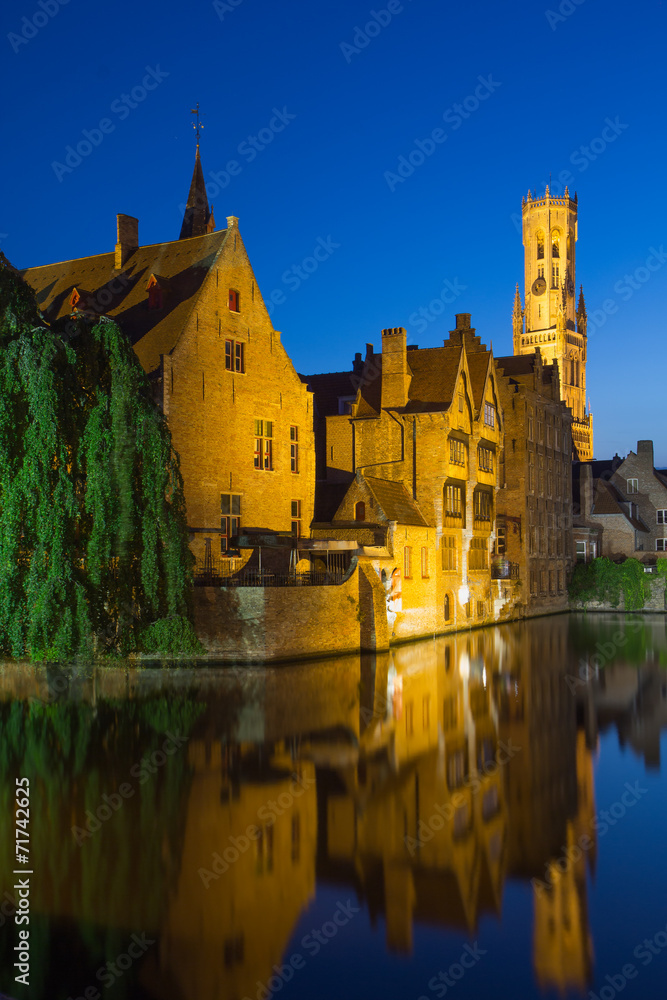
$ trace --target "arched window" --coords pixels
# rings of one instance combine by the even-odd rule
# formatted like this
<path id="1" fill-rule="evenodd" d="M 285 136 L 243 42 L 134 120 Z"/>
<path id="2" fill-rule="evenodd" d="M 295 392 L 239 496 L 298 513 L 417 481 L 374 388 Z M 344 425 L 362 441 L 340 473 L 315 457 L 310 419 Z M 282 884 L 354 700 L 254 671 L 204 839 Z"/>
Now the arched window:
<path id="1" fill-rule="evenodd" d="M 558 231 L 554 231 L 552 234 L 552 258 L 560 258 L 560 235 Z"/>
<path id="2" fill-rule="evenodd" d="M 355 521 L 365 521 L 365 501 L 360 501 L 355 504 Z"/>
<path id="3" fill-rule="evenodd" d="M 536 235 L 537 243 L 537 259 L 544 259 L 544 235 L 543 231 L 539 230 Z"/>
<path id="4" fill-rule="evenodd" d="M 450 595 L 446 594 L 444 601 L 444 620 L 447 622 L 451 620 L 451 604 Z"/>

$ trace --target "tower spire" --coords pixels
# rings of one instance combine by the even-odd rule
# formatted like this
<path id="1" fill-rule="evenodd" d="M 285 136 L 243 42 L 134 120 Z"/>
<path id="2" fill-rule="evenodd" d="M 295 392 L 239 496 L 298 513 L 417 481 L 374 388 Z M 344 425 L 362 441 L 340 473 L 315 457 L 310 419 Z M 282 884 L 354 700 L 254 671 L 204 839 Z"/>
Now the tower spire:
<path id="1" fill-rule="evenodd" d="M 203 126 L 200 121 L 199 103 L 190 113 L 196 115 L 196 123 L 192 123 L 196 134 L 196 147 L 195 164 L 187 201 L 185 208 L 179 240 L 204 235 L 215 230 L 215 222 L 213 214 L 213 207 L 209 207 L 203 171 L 200 156 L 200 133 Z"/>

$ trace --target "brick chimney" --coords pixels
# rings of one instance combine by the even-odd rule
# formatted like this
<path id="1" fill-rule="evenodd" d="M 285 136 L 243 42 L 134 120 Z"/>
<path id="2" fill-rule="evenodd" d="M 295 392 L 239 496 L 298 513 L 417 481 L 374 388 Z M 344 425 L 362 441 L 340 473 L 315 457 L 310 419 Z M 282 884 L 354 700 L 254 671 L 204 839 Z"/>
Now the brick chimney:
<path id="1" fill-rule="evenodd" d="M 637 457 L 643 459 L 647 464 L 650 471 L 652 471 L 654 466 L 654 455 L 653 440 L 641 440 L 637 442 Z"/>
<path id="2" fill-rule="evenodd" d="M 593 487 L 592 466 L 588 463 L 582 463 L 580 467 L 580 515 L 582 519 L 587 520 L 590 516 L 592 508 L 593 492 Z"/>
<path id="3" fill-rule="evenodd" d="M 117 214 L 117 242 L 115 246 L 115 269 L 121 271 L 124 267 L 126 262 L 133 253 L 137 250 L 139 245 L 138 238 L 138 219 L 124 214 Z"/>
<path id="4" fill-rule="evenodd" d="M 410 379 L 407 362 L 407 336 L 405 328 L 391 328 L 382 331 L 382 377 L 381 404 L 382 408 L 398 408 L 403 407 L 407 404 Z"/>

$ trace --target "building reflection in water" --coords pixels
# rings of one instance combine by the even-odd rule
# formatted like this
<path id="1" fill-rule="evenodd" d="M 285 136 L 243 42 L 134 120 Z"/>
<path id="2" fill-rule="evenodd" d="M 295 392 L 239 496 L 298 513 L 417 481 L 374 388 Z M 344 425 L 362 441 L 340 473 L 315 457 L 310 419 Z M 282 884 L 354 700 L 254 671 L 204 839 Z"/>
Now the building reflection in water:
<path id="1" fill-rule="evenodd" d="M 475 934 L 482 916 L 502 917 L 504 885 L 511 878 L 529 888 L 533 904 L 532 957 L 535 981 L 541 990 L 586 992 L 592 980 L 593 947 L 588 924 L 587 875 L 594 873 L 596 858 L 593 765 L 600 730 L 611 727 L 653 767 L 659 767 L 659 735 L 667 723 L 667 687 L 659 661 L 667 646 L 665 636 L 638 635 L 601 670 L 593 657 L 608 637 L 603 617 L 592 625 L 573 616 L 556 616 L 399 647 L 388 653 L 265 670 L 188 672 L 94 673 L 52 706 L 89 725 L 91 734 L 86 786 L 44 755 L 42 785 L 64 816 L 76 817 L 127 776 L 149 737 L 157 747 L 168 727 L 157 728 L 161 713 L 146 696 L 182 706 L 168 725 L 190 718 L 187 747 L 173 781 L 167 768 L 82 848 L 70 845 L 58 861 L 44 838 L 34 844 L 43 885 L 57 862 L 59 883 L 79 887 L 67 904 L 37 890 L 33 902 L 35 912 L 71 927 L 88 920 L 106 928 L 109 894 L 100 889 L 102 859 L 124 857 L 133 843 L 131 829 L 143 830 L 133 863 L 121 869 L 134 883 L 112 887 L 110 862 L 103 865 L 115 900 L 128 902 L 108 919 L 118 928 L 117 949 L 131 930 L 150 932 L 158 942 L 132 972 L 156 1000 L 226 1000 L 255 995 L 289 953 L 290 942 L 321 885 L 332 884 L 362 900 L 373 922 L 384 920 L 387 948 L 402 955 L 411 953 L 416 926 Z M 51 698 L 39 668 L 31 675 L 0 669 L 0 701 Z M 96 727 L 106 718 L 104 744 L 118 748 L 112 761 L 97 747 Z M 77 917 L 77 898 L 91 901 Z M 95 789 L 81 798 L 94 776 Z M 580 664 L 593 666 L 580 678 Z M 586 850 L 574 849 L 588 836 Z"/>

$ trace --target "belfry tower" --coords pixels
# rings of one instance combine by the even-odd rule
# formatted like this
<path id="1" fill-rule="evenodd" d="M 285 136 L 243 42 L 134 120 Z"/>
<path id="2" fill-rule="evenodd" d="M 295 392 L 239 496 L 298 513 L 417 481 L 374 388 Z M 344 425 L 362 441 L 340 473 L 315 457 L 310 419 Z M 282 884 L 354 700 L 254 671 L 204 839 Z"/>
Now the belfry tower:
<path id="1" fill-rule="evenodd" d="M 566 187 L 563 197 L 552 197 L 547 186 L 544 197 L 534 197 L 530 191 L 522 201 L 522 220 L 524 252 L 524 309 L 517 284 L 513 315 L 513 346 L 515 355 L 533 353 L 538 347 L 546 363 L 558 362 L 562 398 L 572 411 L 573 459 L 587 462 L 593 458 L 593 432 L 592 415 L 586 408 L 587 317 L 582 289 L 575 307 L 575 246 L 577 238 L 577 195 L 572 200 Z"/>

